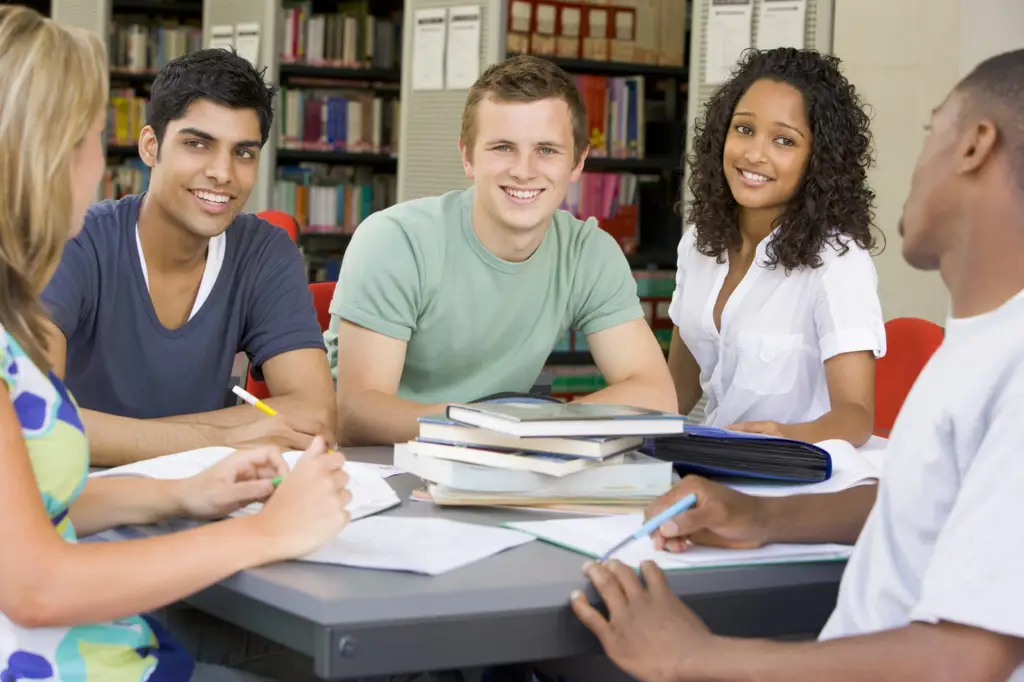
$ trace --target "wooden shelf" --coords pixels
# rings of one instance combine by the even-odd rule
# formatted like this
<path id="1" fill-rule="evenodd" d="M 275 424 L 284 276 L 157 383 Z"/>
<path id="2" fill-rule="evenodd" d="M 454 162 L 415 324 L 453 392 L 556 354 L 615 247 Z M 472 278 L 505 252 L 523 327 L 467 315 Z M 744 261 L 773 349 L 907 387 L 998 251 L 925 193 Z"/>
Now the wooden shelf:
<path id="1" fill-rule="evenodd" d="M 686 81 L 689 77 L 688 68 L 684 67 L 628 62 L 618 62 L 597 60 L 575 59 L 545 55 L 533 55 L 549 60 L 570 73 L 580 73 L 615 76 L 627 76 L 634 75 L 638 76 L 672 78 L 677 80 Z M 507 56 L 516 56 L 511 53 Z"/>
<path id="2" fill-rule="evenodd" d="M 277 153 L 277 163 L 323 163 L 341 165 L 357 165 L 372 166 L 381 170 L 393 172 L 397 170 L 397 158 L 389 155 L 374 153 L 325 150 L 284 149 L 278 148 Z"/>
<path id="3" fill-rule="evenodd" d="M 400 69 L 362 68 L 351 68 L 313 65 L 297 63 L 288 63 L 282 62 L 279 66 L 279 75 L 282 80 L 289 78 L 312 78 L 365 81 L 377 81 L 398 84 L 402 75 Z"/>
<path id="4" fill-rule="evenodd" d="M 627 255 L 627 259 L 632 269 L 669 269 L 674 270 L 677 266 L 677 251 L 673 248 L 664 248 L 660 249 L 654 249 L 642 250 L 635 254 Z"/>
<path id="5" fill-rule="evenodd" d="M 110 70 L 110 80 L 113 82 L 126 82 L 132 84 L 151 84 L 155 78 L 155 72 L 137 72 L 120 70 L 115 67 Z"/>
<path id="6" fill-rule="evenodd" d="M 342 254 L 352 238 L 350 234 L 328 233 L 313 233 L 303 233 L 298 236 L 298 245 L 306 252 L 309 259 L 315 261 L 334 260 L 337 256 Z M 323 258 L 330 255 L 335 258 Z"/>
<path id="7" fill-rule="evenodd" d="M 107 156 L 123 156 L 138 157 L 138 144 L 128 145 L 107 144 Z"/>
<path id="8" fill-rule="evenodd" d="M 627 158 L 593 157 L 588 156 L 585 162 L 584 170 L 596 172 L 604 171 L 611 172 L 636 173 L 640 174 L 649 173 L 659 173 L 680 169 L 680 162 L 671 157 L 639 158 Z"/>

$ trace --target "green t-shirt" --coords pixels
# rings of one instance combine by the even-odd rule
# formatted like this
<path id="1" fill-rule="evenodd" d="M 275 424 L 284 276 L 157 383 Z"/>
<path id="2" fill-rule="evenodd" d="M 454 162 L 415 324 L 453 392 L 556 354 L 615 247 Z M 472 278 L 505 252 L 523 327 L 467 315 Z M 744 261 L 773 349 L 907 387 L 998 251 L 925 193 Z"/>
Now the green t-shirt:
<path id="1" fill-rule="evenodd" d="M 581 221 L 564 211 L 557 211 L 539 248 L 525 262 L 507 262 L 495 256 L 482 245 L 471 226 L 473 188 L 401 203 L 371 215 L 358 227 L 346 251 L 330 309 L 332 320 L 325 337 L 332 371 L 346 358 L 338 358 L 337 329 L 341 318 L 384 335 L 407 341 L 407 352 L 397 397 L 424 403 L 468 401 L 503 391 L 529 391 L 553 349 L 568 328 L 589 335 L 643 316 L 630 266 L 616 241 L 593 220 Z"/>

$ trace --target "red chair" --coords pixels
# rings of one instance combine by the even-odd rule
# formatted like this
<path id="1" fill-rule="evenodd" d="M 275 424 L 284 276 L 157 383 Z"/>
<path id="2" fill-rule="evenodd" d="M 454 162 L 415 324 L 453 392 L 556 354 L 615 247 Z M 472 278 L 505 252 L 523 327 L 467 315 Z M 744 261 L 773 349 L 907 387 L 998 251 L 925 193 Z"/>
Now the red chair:
<path id="1" fill-rule="evenodd" d="M 874 433 L 879 436 L 888 437 L 898 414 L 906 397 L 918 376 L 932 355 L 942 343 L 944 336 L 943 327 L 929 321 L 917 318 L 895 318 L 885 324 L 887 340 L 887 353 L 876 362 L 875 410 Z"/>
<path id="2" fill-rule="evenodd" d="M 299 229 L 296 219 L 288 213 L 278 210 L 267 210 L 257 214 L 257 217 L 285 230 L 289 235 L 293 242 L 297 242 Z"/>
<path id="3" fill-rule="evenodd" d="M 313 298 L 313 302 L 319 324 L 322 332 L 326 331 L 330 323 L 329 307 L 334 293 L 336 282 L 315 282 L 308 285 Z M 259 399 L 265 399 L 270 397 L 266 382 L 254 379 L 251 366 L 247 375 L 246 390 Z"/>

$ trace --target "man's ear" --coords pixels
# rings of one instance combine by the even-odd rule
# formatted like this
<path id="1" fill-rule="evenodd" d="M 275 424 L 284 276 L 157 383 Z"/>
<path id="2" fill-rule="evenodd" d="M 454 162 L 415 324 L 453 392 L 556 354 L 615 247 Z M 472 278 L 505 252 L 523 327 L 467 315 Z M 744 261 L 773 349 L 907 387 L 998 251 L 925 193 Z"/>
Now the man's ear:
<path id="1" fill-rule="evenodd" d="M 151 168 L 156 165 L 159 155 L 159 144 L 154 129 L 147 125 L 140 132 L 138 145 L 140 157 L 145 164 Z"/>
<path id="2" fill-rule="evenodd" d="M 474 172 L 471 154 L 471 149 L 465 145 L 461 139 L 459 139 L 458 146 L 465 174 L 467 178 L 471 180 L 474 179 Z"/>
<path id="3" fill-rule="evenodd" d="M 583 171 L 585 163 L 588 156 L 590 147 L 588 146 L 583 149 L 579 159 L 574 168 L 570 177 L 570 182 L 578 181 Z"/>
<path id="4" fill-rule="evenodd" d="M 994 157 L 1000 136 L 996 124 L 990 120 L 980 120 L 972 125 L 964 135 L 958 147 L 958 171 L 965 174 L 977 172 L 989 161 Z"/>

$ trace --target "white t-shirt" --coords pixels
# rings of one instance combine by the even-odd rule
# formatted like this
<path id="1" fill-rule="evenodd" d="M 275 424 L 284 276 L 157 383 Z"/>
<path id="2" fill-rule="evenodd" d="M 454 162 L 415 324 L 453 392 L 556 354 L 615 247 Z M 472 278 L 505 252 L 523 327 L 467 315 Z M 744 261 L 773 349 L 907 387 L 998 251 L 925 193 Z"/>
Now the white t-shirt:
<path id="1" fill-rule="evenodd" d="M 695 229 L 689 228 L 679 242 L 676 282 L 669 313 L 682 339 L 700 367 L 700 383 L 706 398 L 705 423 L 723 427 L 740 421 L 771 420 L 783 423 L 797 423 L 815 420 L 831 409 L 823 362 L 836 355 L 857 351 L 871 351 L 880 358 L 886 351 L 884 321 L 877 291 L 877 274 L 869 253 L 852 242 L 841 257 L 837 247 L 827 243 L 820 253 L 823 264 L 817 268 L 801 268 L 788 272 L 780 265 L 771 270 L 764 266 L 770 235 L 758 244 L 755 260 L 726 303 L 721 316 L 721 333 L 716 329 L 712 312 L 728 271 L 728 259 L 721 263 L 696 251 Z"/>
<path id="2" fill-rule="evenodd" d="M 212 290 L 224 262 L 226 243 L 226 232 L 211 239 L 208 244 L 206 265 L 195 300 L 188 319 L 192 319 L 206 300 Z M 136 244 L 142 273 L 148 289 L 149 285 L 148 270 L 141 242 L 141 238 L 136 224 Z"/>
<path id="3" fill-rule="evenodd" d="M 997 310 L 973 318 L 948 320 L 945 339 L 910 391 L 892 431 L 876 501 L 844 573 L 836 609 L 820 635 L 822 639 L 868 633 L 907 625 L 911 621 L 949 621 L 1024 638 L 1024 451 L 1024 291 Z M 1024 682 L 1024 666 L 1011 677 L 1012 682 Z"/>

